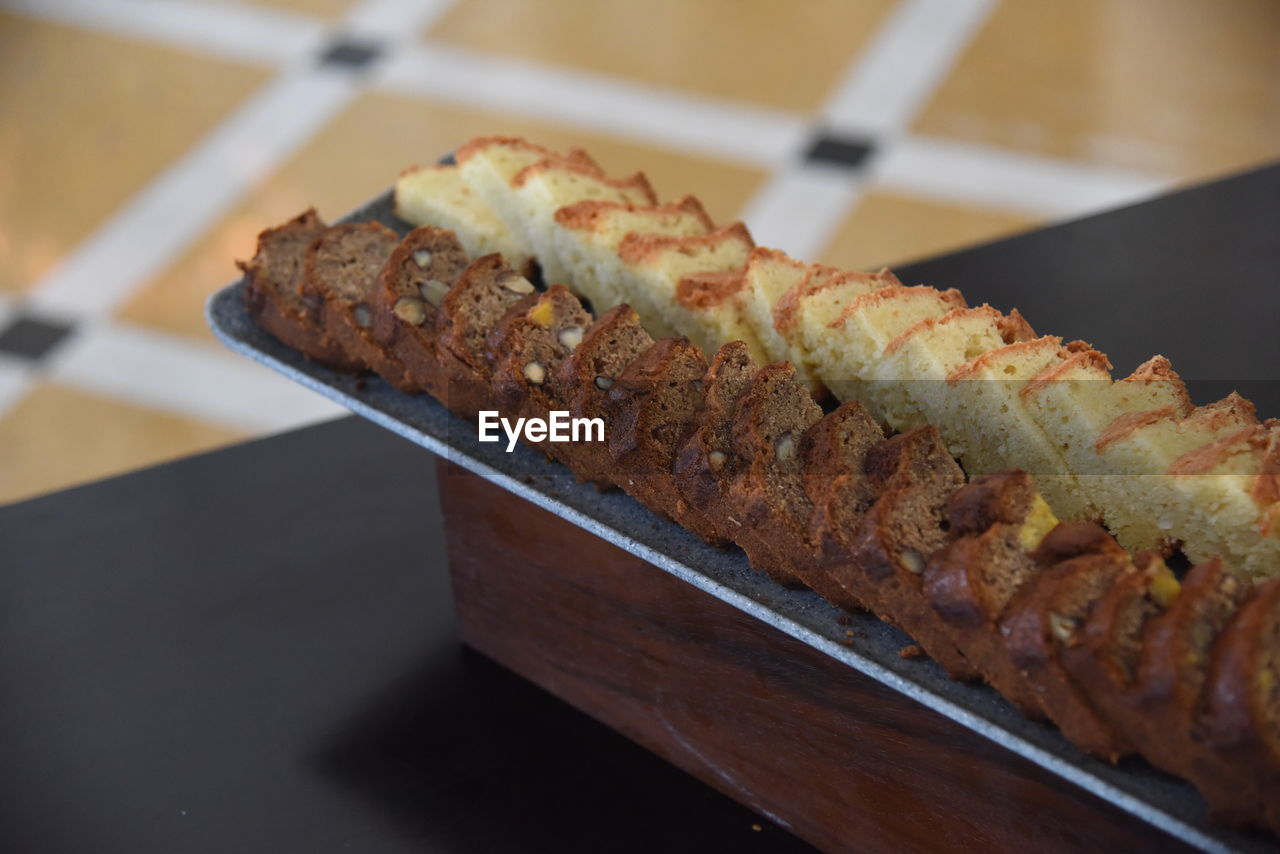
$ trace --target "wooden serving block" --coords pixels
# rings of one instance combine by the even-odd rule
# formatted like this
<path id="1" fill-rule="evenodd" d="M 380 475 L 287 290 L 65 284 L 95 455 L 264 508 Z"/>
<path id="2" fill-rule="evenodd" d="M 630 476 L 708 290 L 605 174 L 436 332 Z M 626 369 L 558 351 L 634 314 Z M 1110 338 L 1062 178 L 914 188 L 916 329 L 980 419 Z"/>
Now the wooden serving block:
<path id="1" fill-rule="evenodd" d="M 459 630 L 464 642 L 825 851 L 976 851 L 1187 850 L 1182 843 L 1112 805 L 805 644 L 476 475 L 441 460 L 439 478 Z"/>

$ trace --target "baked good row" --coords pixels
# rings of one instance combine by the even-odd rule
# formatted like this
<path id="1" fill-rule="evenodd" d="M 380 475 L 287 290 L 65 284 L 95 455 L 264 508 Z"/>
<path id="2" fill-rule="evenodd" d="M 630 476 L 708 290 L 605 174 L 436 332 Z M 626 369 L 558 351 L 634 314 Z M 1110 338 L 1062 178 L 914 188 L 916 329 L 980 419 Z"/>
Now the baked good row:
<path id="1" fill-rule="evenodd" d="M 1107 357 L 1084 343 L 1038 334 L 1018 314 L 968 306 L 960 292 L 905 284 L 888 272 L 865 274 L 800 262 L 779 251 L 756 246 L 742 222 L 717 226 L 692 196 L 662 204 L 643 174 L 611 179 L 584 151 L 559 154 L 520 139 L 483 136 L 456 150 L 457 165 L 412 169 L 396 183 L 397 212 L 408 222 L 451 227 L 472 253 L 501 250 L 517 265 L 534 258 L 548 281 L 566 284 L 600 313 L 622 302 L 634 306 L 652 336 L 685 335 L 709 355 L 727 341 L 742 340 L 758 362 L 788 360 L 815 394 L 860 401 L 881 424 L 900 432 L 930 422 L 971 475 L 1017 466 L 1034 473 L 1048 502 L 1063 519 L 1102 522 L 1129 550 L 1181 548 L 1193 562 L 1221 555 L 1232 571 L 1249 580 L 1280 576 L 1280 421 L 1260 422 L 1249 402 L 1234 394 L 1211 405 L 1195 406 L 1169 361 L 1158 355 L 1121 380 L 1113 379 Z"/>
<path id="2" fill-rule="evenodd" d="M 809 587 L 840 608 L 867 608 L 903 630 L 957 679 L 985 679 L 1027 715 L 1052 721 L 1080 748 L 1112 761 L 1134 752 L 1196 784 L 1221 820 L 1280 828 L 1280 578 L 1250 587 L 1214 559 L 1195 566 L 1180 582 L 1155 551 L 1131 555 L 1095 523 L 1059 523 L 1029 473 L 1014 470 L 967 479 L 936 428 L 926 424 L 889 436 L 859 401 L 848 401 L 825 413 L 790 362 L 762 364 L 745 341 L 726 342 L 709 357 L 686 337 L 653 338 L 634 309 L 622 303 L 596 317 L 561 283 L 541 289 L 496 253 L 472 259 L 452 232 L 427 225 L 403 238 L 378 224 L 325 225 L 312 210 L 261 235 L 255 258 L 244 264 L 246 305 L 262 327 L 310 358 L 341 370 L 373 370 L 403 392 L 432 394 L 464 418 L 493 409 L 508 417 L 546 417 L 552 409 L 604 420 L 606 441 L 535 444 L 584 480 L 619 488 L 712 543 L 742 546 L 753 567 L 786 585 Z"/>

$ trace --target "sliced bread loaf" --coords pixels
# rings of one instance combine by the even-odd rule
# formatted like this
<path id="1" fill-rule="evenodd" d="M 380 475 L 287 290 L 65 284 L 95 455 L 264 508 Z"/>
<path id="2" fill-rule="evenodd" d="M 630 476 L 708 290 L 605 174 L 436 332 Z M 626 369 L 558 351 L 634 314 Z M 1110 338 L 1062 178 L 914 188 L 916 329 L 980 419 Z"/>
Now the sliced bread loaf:
<path id="1" fill-rule="evenodd" d="M 745 550 L 753 567 L 785 583 L 795 579 L 839 604 L 843 591 L 829 576 L 810 570 L 815 567 L 808 534 L 812 505 L 803 487 L 801 443 L 806 432 L 821 419 L 823 413 L 804 386 L 796 381 L 791 363 L 781 362 L 764 367 L 749 381 L 737 403 L 730 436 L 738 470 L 728 485 L 728 501 L 741 525 L 733 539 Z"/>
<path id="2" fill-rule="evenodd" d="M 391 254 L 374 290 L 372 336 L 399 370 L 399 376 L 384 374 L 384 378 L 406 391 L 420 390 L 438 396 L 440 381 L 435 343 L 437 318 L 443 298 L 469 263 L 468 255 L 452 232 L 426 225 L 410 232 Z"/>
<path id="3" fill-rule="evenodd" d="M 537 299 L 534 286 L 524 277 L 508 266 L 502 257 L 496 254 L 478 258 L 469 265 L 441 301 L 437 322 L 436 350 L 439 367 L 440 398 L 452 411 L 466 418 L 474 418 L 481 409 L 491 409 L 490 370 L 485 347 L 487 336 L 503 317 L 523 300 L 530 304 Z"/>
<path id="4" fill-rule="evenodd" d="M 880 497 L 861 520 L 853 542 L 853 566 L 833 568 L 843 574 L 837 579 L 878 615 L 906 631 L 956 679 L 971 679 L 980 674 L 939 626 L 939 621 L 923 590 L 922 577 L 929 556 L 947 543 L 946 510 L 951 495 L 964 484 L 964 476 L 933 427 L 927 426 L 894 436 L 872 449 L 867 456 L 866 471 Z"/>
<path id="5" fill-rule="evenodd" d="M 854 556 L 855 535 L 864 517 L 878 498 L 878 483 L 867 474 L 867 456 L 885 440 L 883 432 L 858 401 L 848 401 L 827 414 L 806 433 L 800 450 L 803 460 L 802 484 L 812 509 L 808 524 L 808 538 L 812 548 L 814 572 L 820 572 L 838 585 L 841 593 L 828 601 L 848 609 L 867 606 L 861 596 L 861 575 Z"/>
<path id="6" fill-rule="evenodd" d="M 379 277 L 399 239 L 395 232 L 377 223 L 338 224 L 319 233 L 307 250 L 299 291 L 305 303 L 314 308 L 321 334 L 366 369 L 375 371 L 401 389 L 414 389 L 400 365 L 373 336 L 373 322 Z"/>
<path id="7" fill-rule="evenodd" d="M 609 390 L 607 403 L 610 451 L 615 463 L 615 481 L 630 494 L 660 516 L 672 517 L 679 507 L 680 495 L 671 473 L 677 452 L 693 427 L 693 418 L 702 405 L 702 380 L 708 366 L 701 349 L 682 338 L 658 340 L 627 366 Z"/>
<path id="8" fill-rule="evenodd" d="M 338 343 L 323 335 L 317 305 L 306 303 L 299 291 L 308 247 L 327 227 L 313 208 L 293 219 L 259 234 L 255 256 L 249 262 L 236 262 L 246 278 L 245 300 L 248 311 L 258 325 L 282 342 L 311 359 L 340 370 L 359 370 L 363 367 L 358 359 L 345 353 Z"/>
<path id="9" fill-rule="evenodd" d="M 592 320 L 578 299 L 563 285 L 554 285 L 534 299 L 509 312 L 491 331 L 486 341 L 487 360 L 492 370 L 491 382 L 492 400 L 500 411 L 510 418 L 541 419 L 549 422 L 552 411 L 568 412 L 568 401 L 571 391 L 563 382 L 560 366 L 582 341 Z M 581 443 L 553 441 L 532 442 L 555 460 L 568 461 Z"/>
<path id="10" fill-rule="evenodd" d="M 1071 556 L 1058 551 L 1052 535 L 1034 553 L 1047 568 L 1035 574 L 1014 594 L 1001 618 L 1000 629 L 1013 664 L 1040 698 L 1042 708 L 1068 739 L 1082 750 L 1112 762 L 1132 751 L 1132 747 L 1111 721 L 1103 717 L 1072 679 L 1061 661 L 1060 651 L 1079 642 L 1077 637 L 1095 603 L 1124 575 L 1135 570 L 1127 554 L 1117 547 Z M 1111 538 L 1099 528 L 1091 537 L 1100 544 Z M 1082 544 L 1071 542 L 1072 551 Z"/>
<path id="11" fill-rule="evenodd" d="M 736 420 L 738 399 L 760 369 L 744 343 L 736 341 L 723 345 L 715 354 L 702 381 L 703 402 L 694 419 L 692 430 L 677 452 L 672 472 L 680 496 L 677 517 L 690 520 L 687 527 L 707 541 L 721 546 L 734 541 L 742 524 L 736 509 L 729 501 L 729 485 L 740 469 L 740 461 L 733 448 L 732 430 Z"/>
<path id="12" fill-rule="evenodd" d="M 1160 613 L 1148 621 L 1143 632 L 1134 678 L 1122 698 L 1125 707 L 1114 711 L 1114 718 L 1141 754 L 1155 766 L 1193 781 L 1213 806 L 1232 812 L 1245 804 L 1233 782 L 1232 766 L 1194 736 L 1213 645 L 1222 629 L 1232 617 L 1247 593 L 1247 587 L 1216 559 L 1194 566 L 1185 576 L 1176 594 Z"/>
<path id="13" fill-rule="evenodd" d="M 1280 577 L 1257 585 L 1215 641 L 1204 694 L 1204 710 L 1195 734 L 1231 769 L 1222 779 L 1197 779 L 1218 816 L 1231 821 L 1258 821 L 1253 803 L 1263 804 L 1267 826 L 1280 833 Z"/>
<path id="14" fill-rule="evenodd" d="M 610 431 L 607 408 L 608 393 L 628 365 L 654 343 L 641 324 L 638 314 L 625 304 L 610 309 L 588 329 L 582 340 L 565 359 L 559 370 L 559 386 L 568 397 L 566 402 L 572 418 L 606 419 L 606 442 L 581 443 L 569 457 L 566 462 L 580 479 L 600 485 L 613 484 L 613 464 L 607 441 Z"/>
<path id="15" fill-rule="evenodd" d="M 1044 718 L 1041 699 L 1014 664 L 999 629 L 999 618 L 1015 594 L 1041 567 L 1030 555 L 1058 522 L 1028 473 L 1018 470 L 981 476 L 954 493 L 948 505 L 949 533 L 954 539 L 931 557 L 922 577 L 923 589 L 942 624 L 950 631 L 953 642 L 989 683 L 1026 716 Z"/>

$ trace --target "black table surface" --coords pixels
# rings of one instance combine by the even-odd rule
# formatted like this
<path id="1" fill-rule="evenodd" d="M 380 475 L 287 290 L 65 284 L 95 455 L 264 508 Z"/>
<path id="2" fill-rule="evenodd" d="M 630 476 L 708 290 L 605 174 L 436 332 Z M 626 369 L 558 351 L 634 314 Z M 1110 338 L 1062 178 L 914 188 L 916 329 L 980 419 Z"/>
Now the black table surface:
<path id="1" fill-rule="evenodd" d="M 630 851 L 807 850 L 794 838 L 456 642 L 432 455 L 369 424 L 349 418 L 0 508 L 0 851 Z M 1230 383 L 1258 398 L 1263 415 L 1279 415 L 1280 343 L 1272 328 L 1280 314 L 1280 171 L 1279 165 L 1128 208 L 901 268 L 904 281 L 960 287 L 972 301 L 1019 308 L 1044 332 L 1085 338 L 1111 353 L 1119 371 L 1161 351 L 1209 394 Z"/>

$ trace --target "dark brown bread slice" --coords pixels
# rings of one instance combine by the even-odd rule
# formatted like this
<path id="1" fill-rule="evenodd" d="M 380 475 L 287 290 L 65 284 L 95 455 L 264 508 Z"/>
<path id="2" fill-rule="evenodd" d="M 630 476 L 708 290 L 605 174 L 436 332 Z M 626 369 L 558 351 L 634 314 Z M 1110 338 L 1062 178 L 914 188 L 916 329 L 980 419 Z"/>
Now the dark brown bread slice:
<path id="1" fill-rule="evenodd" d="M 811 572 L 822 574 L 839 588 L 827 600 L 847 610 L 866 607 L 865 603 L 838 579 L 861 572 L 853 564 L 853 538 L 863 518 L 879 497 L 875 483 L 866 475 L 866 459 L 871 450 L 884 441 L 884 432 L 859 402 L 848 401 L 826 415 L 807 432 L 802 443 L 803 471 L 802 484 L 812 508 L 808 524 Z"/>
<path id="2" fill-rule="evenodd" d="M 491 387 L 494 405 L 507 417 L 550 420 L 552 411 L 567 412 L 569 389 L 563 385 L 560 370 L 562 363 L 581 342 L 593 320 L 580 301 L 566 286 L 557 284 L 540 294 L 530 303 L 508 314 L 491 332 L 485 344 L 492 372 Z M 530 442 L 554 459 L 567 462 L 580 444 L 573 442 L 548 442 Z"/>
<path id="3" fill-rule="evenodd" d="M 1142 746 L 1132 736 L 1130 722 L 1132 707 L 1126 700 L 1135 687 L 1146 628 L 1167 609 L 1179 595 L 1179 582 L 1157 552 L 1146 551 L 1135 555 L 1133 562 L 1137 571 L 1121 575 L 1092 608 L 1087 619 L 1060 653 L 1063 666 L 1099 715 L 1109 721 L 1136 750 Z M 1177 739 L 1177 733 L 1168 733 L 1165 738 Z"/>
<path id="4" fill-rule="evenodd" d="M 956 492 L 948 504 L 949 533 L 957 539 L 931 557 L 922 580 L 924 591 L 943 625 L 950 631 L 953 642 L 991 685 L 1025 715 L 1039 719 L 1046 717 L 1039 698 L 1013 664 L 997 625 L 1001 614 L 1017 590 L 1042 567 L 1030 556 L 1053 519 L 1044 517 L 1044 506 L 1031 476 L 1022 470 L 983 475 Z"/>
<path id="5" fill-rule="evenodd" d="M 438 310 L 446 294 L 469 263 L 466 252 L 452 232 L 429 225 L 412 230 L 392 253 L 380 275 L 373 302 L 373 338 L 400 368 L 400 381 L 383 376 L 406 392 L 423 391 L 435 395 L 439 384 L 439 374 L 435 343 Z"/>
<path id="6" fill-rule="evenodd" d="M 713 357 L 703 381 L 703 405 L 695 417 L 693 430 L 678 451 L 673 466 L 673 474 L 679 495 L 676 517 L 687 522 L 686 527 L 709 542 L 720 546 L 734 541 L 739 526 L 728 498 L 728 485 L 740 468 L 732 446 L 732 428 L 737 412 L 738 399 L 759 369 L 744 342 L 734 341 L 723 345 Z"/>
<path id="7" fill-rule="evenodd" d="M 1238 812 L 1243 803 L 1234 767 L 1193 737 L 1214 641 L 1237 610 L 1248 588 L 1217 558 L 1194 566 L 1185 576 L 1178 594 L 1161 614 L 1151 619 L 1144 630 L 1134 680 L 1122 699 L 1127 707 L 1116 718 L 1138 751 L 1155 766 L 1194 782 L 1213 806 L 1223 805 Z M 1255 797 L 1252 812 L 1261 813 Z"/>
<path id="8" fill-rule="evenodd" d="M 946 544 L 946 508 L 951 495 L 964 484 L 963 474 L 933 426 L 925 426 L 887 439 L 867 455 L 866 472 L 880 496 L 863 518 L 853 539 L 853 573 L 842 567 L 834 568 L 838 581 L 879 616 L 910 634 L 955 679 L 973 679 L 980 675 L 944 631 L 923 590 L 922 575 L 930 555 Z"/>
<path id="9" fill-rule="evenodd" d="M 317 306 L 310 305 L 300 296 L 299 287 L 303 274 L 307 249 L 327 226 L 312 208 L 278 227 L 265 230 L 259 236 L 255 255 L 249 262 L 236 262 L 246 277 L 245 300 L 247 310 L 259 326 L 282 342 L 311 359 L 341 370 L 359 371 L 363 366 L 322 334 Z"/>
<path id="10" fill-rule="evenodd" d="M 536 298 L 535 289 L 529 281 L 508 266 L 501 255 L 494 253 L 477 259 L 468 266 L 442 300 L 437 318 L 436 354 L 439 368 L 437 397 L 457 414 L 473 419 L 481 409 L 492 409 L 490 385 L 491 373 L 485 346 L 488 335 L 508 313 L 523 300 L 530 305 Z"/>
<path id="11" fill-rule="evenodd" d="M 616 466 L 616 483 L 656 513 L 668 517 L 674 516 L 680 498 L 671 472 L 676 452 L 692 428 L 693 419 L 702 403 L 701 380 L 709 366 L 700 349 L 682 337 L 658 340 L 627 366 L 609 391 L 606 405 L 610 452 Z"/>
<path id="12" fill-rule="evenodd" d="M 1265 824 L 1280 833 L 1280 577 L 1257 585 L 1214 642 L 1205 692 L 1205 708 L 1196 733 L 1221 760 L 1230 772 L 1219 780 L 1203 776 L 1195 780 L 1221 819 L 1238 823 Z"/>
<path id="13" fill-rule="evenodd" d="M 822 418 L 821 408 L 814 402 L 807 388 L 796 380 L 793 366 L 788 361 L 766 365 L 751 379 L 739 398 L 731 429 L 732 447 L 739 469 L 728 485 L 728 503 L 740 525 L 734 539 L 745 550 L 753 567 L 784 584 L 803 584 L 826 596 L 843 597 L 842 588 L 825 574 L 810 573 L 808 523 L 813 508 L 803 487 L 801 446 L 805 433 Z"/>
<path id="14" fill-rule="evenodd" d="M 1125 574 L 1135 570 L 1124 551 L 1081 554 L 1056 563 L 1033 575 L 1013 596 L 999 624 L 1012 661 L 1039 696 L 1042 708 L 1069 740 L 1087 752 L 1112 762 L 1131 751 L 1131 746 L 1110 722 L 1102 717 L 1075 684 L 1061 662 L 1060 650 L 1078 643 L 1078 635 L 1094 604 Z"/>
<path id="15" fill-rule="evenodd" d="M 581 480 L 602 486 L 614 484 L 614 466 L 607 441 L 611 432 L 606 405 L 608 393 L 627 366 L 653 344 L 653 340 L 641 325 L 639 315 L 625 303 L 610 309 L 588 329 L 581 342 L 563 362 L 558 372 L 559 386 L 567 397 L 566 405 L 573 418 L 606 419 L 606 442 L 581 443 L 567 459 L 567 464 Z"/>
<path id="16" fill-rule="evenodd" d="M 321 232 L 307 250 L 299 291 L 305 302 L 318 306 L 319 324 L 324 337 L 365 368 L 376 372 L 401 389 L 411 388 L 402 369 L 373 337 L 374 300 L 380 275 L 392 252 L 400 241 L 395 232 L 377 223 L 353 223 L 334 226 Z"/>
<path id="17" fill-rule="evenodd" d="M 1032 553 L 1033 559 L 1043 566 L 1048 567 L 1079 556 L 1099 554 L 1127 560 L 1129 555 L 1106 529 L 1092 522 L 1067 522 L 1058 525 L 1050 531 Z"/>

